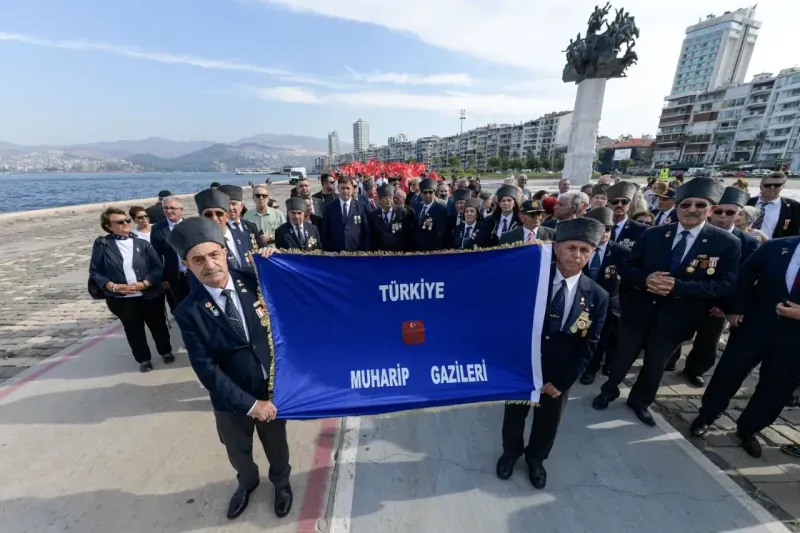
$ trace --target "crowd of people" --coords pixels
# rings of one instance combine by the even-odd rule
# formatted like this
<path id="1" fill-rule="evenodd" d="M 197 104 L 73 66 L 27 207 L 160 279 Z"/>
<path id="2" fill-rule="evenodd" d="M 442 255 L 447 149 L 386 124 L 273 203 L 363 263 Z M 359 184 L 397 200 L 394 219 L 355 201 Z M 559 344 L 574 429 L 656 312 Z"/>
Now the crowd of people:
<path id="1" fill-rule="evenodd" d="M 322 174 L 320 191 L 312 195 L 308 179 L 299 179 L 282 211 L 272 206 L 267 185 L 252 187 L 255 210 L 244 210 L 242 187 L 216 184 L 194 196 L 199 217 L 183 219 L 183 202 L 164 190 L 157 205 L 164 218 L 150 226 L 152 208 L 106 209 L 100 219 L 107 236 L 96 239 L 89 276 L 103 290 L 109 310 L 121 319 L 134 356 L 143 372 L 153 369 L 143 327 L 147 324 L 165 364 L 173 362 L 164 308 L 166 300 L 177 321 L 193 368 L 211 396 L 218 431 L 239 482 L 228 508 L 228 518 L 240 516 L 260 481 L 252 455 L 252 432 L 256 431 L 270 461 L 269 478 L 275 488 L 275 513 L 284 517 L 292 507 L 286 428 L 270 398 L 269 372 L 271 356 L 262 331 L 267 325 L 252 266 L 253 253 L 266 257 L 284 251 L 429 253 L 553 242 L 554 256 L 542 337 L 543 388 L 527 446 L 523 434 L 528 405 L 507 404 L 502 429 L 503 453 L 496 465 L 497 476 L 508 480 L 518 459 L 524 455 L 533 487 L 544 488 L 548 479 L 544 464 L 553 446 L 569 392 L 576 382 L 589 386 L 601 374 L 607 377 L 592 405 L 601 411 L 620 396 L 620 384 L 640 355 L 643 363 L 626 403 L 636 418 L 648 426 L 656 425 L 650 409 L 664 372 L 677 369 L 683 343 L 695 338 L 681 373 L 690 386 L 702 387 L 717 358 L 721 335 L 729 322 L 731 334 L 704 395 L 699 416 L 691 425 L 692 434 L 703 435 L 724 410 L 754 366 L 761 364 L 758 386 L 736 426 L 743 449 L 755 458 L 762 453 L 755 435 L 776 419 L 800 382 L 800 359 L 792 356 L 800 341 L 800 203 L 780 196 L 787 177 L 779 172 L 761 179 L 759 196 L 749 197 L 747 184 L 731 187 L 711 178 L 650 182 L 646 187 L 606 175 L 574 192 L 568 179 L 561 179 L 557 191 L 530 191 L 525 175 L 509 178 L 492 194 L 476 179 L 459 178 L 450 183 L 423 176 L 412 179 Z"/>

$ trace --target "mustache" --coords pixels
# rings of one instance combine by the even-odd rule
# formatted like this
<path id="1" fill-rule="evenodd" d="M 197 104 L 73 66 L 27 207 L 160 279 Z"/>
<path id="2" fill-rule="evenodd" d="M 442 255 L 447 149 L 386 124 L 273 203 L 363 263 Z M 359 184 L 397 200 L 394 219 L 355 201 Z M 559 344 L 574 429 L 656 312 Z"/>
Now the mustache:
<path id="1" fill-rule="evenodd" d="M 220 268 L 216 268 L 212 269 L 205 269 L 201 272 L 204 277 L 213 275 L 217 273 L 222 273 L 224 269 Z"/>

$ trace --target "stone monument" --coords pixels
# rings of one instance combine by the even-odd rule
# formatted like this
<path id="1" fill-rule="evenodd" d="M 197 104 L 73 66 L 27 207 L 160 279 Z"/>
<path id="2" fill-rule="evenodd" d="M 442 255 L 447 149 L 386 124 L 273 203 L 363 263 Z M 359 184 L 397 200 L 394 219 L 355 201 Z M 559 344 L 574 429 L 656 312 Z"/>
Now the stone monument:
<path id="1" fill-rule="evenodd" d="M 602 110 L 607 79 L 625 77 L 625 71 L 639 59 L 634 49 L 635 39 L 640 36 L 634 17 L 623 9 L 616 10 L 616 16 L 610 24 L 606 19 L 612 6 L 609 2 L 602 8 L 596 6 L 588 21 L 587 35 L 583 38 L 579 32 L 575 40 L 570 39 L 570 43 L 565 51 L 567 62 L 561 79 L 566 83 L 576 82 L 578 87 L 564 169 L 562 175 L 576 185 L 583 185 L 590 181 L 595 155 L 596 142 Z M 625 50 L 620 57 L 624 45 Z"/>

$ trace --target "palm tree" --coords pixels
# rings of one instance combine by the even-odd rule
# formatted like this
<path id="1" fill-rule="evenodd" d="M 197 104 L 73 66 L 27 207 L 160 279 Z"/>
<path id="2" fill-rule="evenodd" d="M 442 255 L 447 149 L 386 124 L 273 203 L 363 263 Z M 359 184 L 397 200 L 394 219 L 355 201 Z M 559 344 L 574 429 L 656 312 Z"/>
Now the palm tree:
<path id="1" fill-rule="evenodd" d="M 753 149 L 749 163 L 752 163 L 757 152 L 760 155 L 760 150 L 762 146 L 766 140 L 767 135 L 767 131 L 761 131 L 751 140 L 747 143 L 754 148 Z"/>

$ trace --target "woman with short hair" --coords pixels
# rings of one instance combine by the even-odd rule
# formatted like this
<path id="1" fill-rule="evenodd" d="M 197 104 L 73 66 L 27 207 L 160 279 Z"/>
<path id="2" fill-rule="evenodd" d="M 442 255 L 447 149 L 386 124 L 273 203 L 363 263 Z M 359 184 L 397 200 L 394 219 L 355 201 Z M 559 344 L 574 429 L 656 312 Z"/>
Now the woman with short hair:
<path id="1" fill-rule="evenodd" d="M 769 239 L 765 233 L 759 229 L 755 229 L 750 227 L 756 220 L 763 216 L 763 211 L 753 206 L 745 206 L 739 213 L 734 221 L 734 225 L 743 232 L 748 233 L 759 239 L 760 243 L 764 243 Z"/>
<path id="2" fill-rule="evenodd" d="M 139 237 L 150 243 L 151 231 L 151 221 L 144 207 L 140 206 L 132 206 L 129 210 L 129 214 L 136 226 L 132 231 Z"/>
<path id="3" fill-rule="evenodd" d="M 90 277 L 104 292 L 108 309 L 122 322 L 129 345 L 142 373 L 153 369 L 144 325 L 150 329 L 157 349 L 165 364 L 171 364 L 176 360 L 171 352 L 170 334 L 166 323 L 164 290 L 161 285 L 163 265 L 159 256 L 148 241 L 136 235 L 131 228 L 132 221 L 122 208 L 108 207 L 100 216 L 101 227 L 108 235 L 99 237 L 94 241 L 89 269 Z"/>

